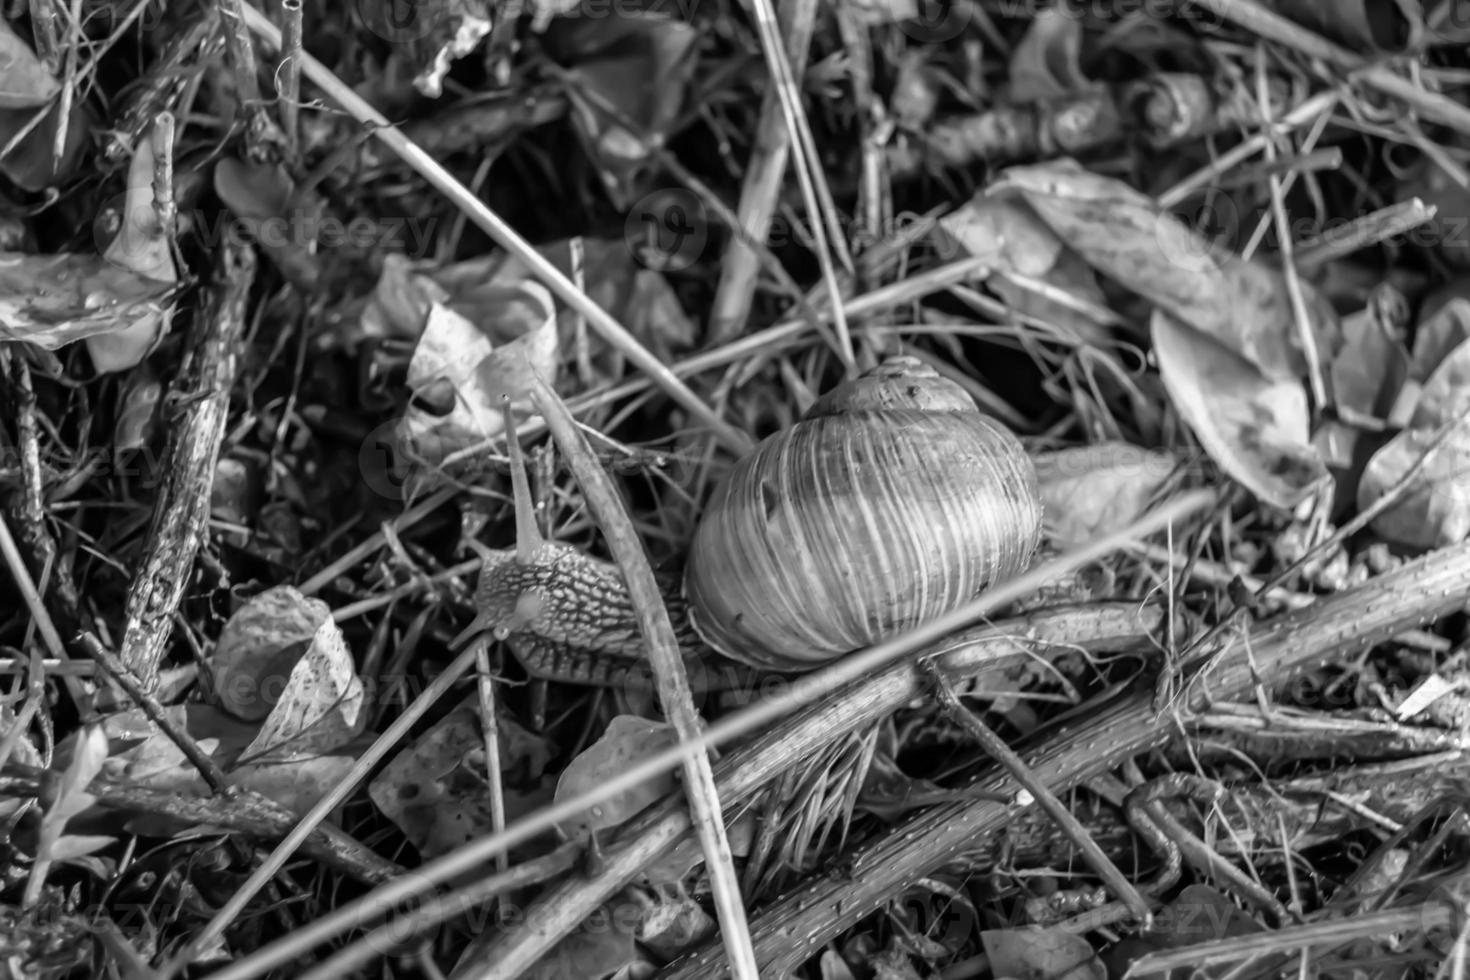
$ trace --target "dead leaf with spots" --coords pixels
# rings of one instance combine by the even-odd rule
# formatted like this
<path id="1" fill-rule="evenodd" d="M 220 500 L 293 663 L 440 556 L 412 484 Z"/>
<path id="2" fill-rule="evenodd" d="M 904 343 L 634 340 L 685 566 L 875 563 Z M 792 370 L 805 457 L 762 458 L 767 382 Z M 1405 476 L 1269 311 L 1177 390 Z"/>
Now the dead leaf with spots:
<path id="1" fill-rule="evenodd" d="M 425 859 L 432 859 L 493 831 L 484 737 L 477 709 L 478 699 L 472 696 L 391 760 L 369 786 L 369 796 L 381 812 L 398 826 Z M 499 750 L 507 818 L 510 822 L 550 803 L 554 789 L 545 774 L 555 748 L 549 740 L 524 728 L 504 712 L 498 718 Z"/>
<path id="2" fill-rule="evenodd" d="M 242 755 L 242 762 L 257 764 L 270 760 L 299 759 L 323 754 L 342 746 L 360 734 L 365 724 L 365 692 L 340 629 L 328 615 L 320 623 L 305 653 L 292 668 L 284 690 L 264 722 L 258 734 Z"/>
<path id="3" fill-rule="evenodd" d="M 635 716 L 621 714 L 612 719 L 602 737 L 572 760 L 559 778 L 554 799 L 559 803 L 600 787 L 611 776 L 678 743 L 677 735 L 670 725 Z M 588 840 L 594 831 L 621 826 L 648 807 L 679 789 L 674 772 L 664 772 L 593 806 L 559 824 L 559 828 L 570 840 Z M 689 838 L 643 870 L 642 881 L 653 884 L 679 883 L 704 858 L 698 841 Z M 739 856 L 748 853 L 754 831 L 750 813 L 727 830 L 732 854 Z"/>
<path id="4" fill-rule="evenodd" d="M 235 716 L 256 723 L 267 718 L 284 692 L 294 666 L 306 652 L 322 624 L 331 620 L 330 608 L 321 600 L 307 597 L 290 585 L 281 585 L 263 591 L 246 602 L 230 617 L 206 662 L 211 669 L 215 702 Z"/>

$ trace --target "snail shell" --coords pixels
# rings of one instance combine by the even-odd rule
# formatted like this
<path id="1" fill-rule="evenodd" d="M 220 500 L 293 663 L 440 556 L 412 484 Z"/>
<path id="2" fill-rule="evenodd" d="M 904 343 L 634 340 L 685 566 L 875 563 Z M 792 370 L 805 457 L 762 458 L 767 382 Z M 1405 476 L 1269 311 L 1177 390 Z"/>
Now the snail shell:
<path id="1" fill-rule="evenodd" d="M 766 439 L 735 467 L 711 498 L 692 543 L 683 586 L 694 628 L 712 648 L 732 659 L 773 671 L 805 671 L 938 617 L 1025 568 L 1039 542 L 1042 518 L 1036 470 L 1016 436 L 1001 424 L 981 414 L 964 389 L 912 358 L 891 358 L 876 369 L 829 392 L 797 424 Z"/>

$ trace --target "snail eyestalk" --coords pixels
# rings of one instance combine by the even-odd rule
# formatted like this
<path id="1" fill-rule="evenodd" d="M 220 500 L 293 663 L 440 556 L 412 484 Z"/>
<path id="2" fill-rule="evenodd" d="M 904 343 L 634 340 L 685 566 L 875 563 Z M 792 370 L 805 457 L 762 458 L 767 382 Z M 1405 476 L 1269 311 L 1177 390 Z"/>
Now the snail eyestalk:
<path id="1" fill-rule="evenodd" d="M 545 601 L 544 595 L 538 590 L 528 590 L 518 597 L 513 611 L 506 621 L 496 626 L 492 633 L 497 640 L 504 641 L 512 634 L 532 624 L 539 617 Z"/>
<path id="2" fill-rule="evenodd" d="M 539 546 L 543 543 L 535 518 L 535 511 L 529 487 L 529 482 L 516 432 L 516 424 L 508 396 L 502 396 L 502 408 L 504 415 L 516 527 L 516 559 L 524 565 L 534 562 Z"/>

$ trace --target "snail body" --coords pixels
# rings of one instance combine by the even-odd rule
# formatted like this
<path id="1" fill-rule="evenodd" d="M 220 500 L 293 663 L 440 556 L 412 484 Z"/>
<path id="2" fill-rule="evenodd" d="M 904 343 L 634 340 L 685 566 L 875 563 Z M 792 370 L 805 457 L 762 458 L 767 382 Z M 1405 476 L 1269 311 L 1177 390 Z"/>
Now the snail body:
<path id="1" fill-rule="evenodd" d="M 1014 433 L 979 412 L 965 390 L 912 358 L 890 358 L 877 368 L 830 391 L 796 424 L 769 437 L 735 466 L 713 493 L 694 536 L 681 583 L 669 582 L 664 595 L 690 667 L 708 663 L 699 641 L 720 655 L 727 667 L 713 673 L 738 678 L 738 665 L 773 672 L 806 671 L 942 615 L 1026 567 L 1040 541 L 1042 517 L 1036 469 Z M 478 615 L 462 637 L 490 628 L 509 645 L 533 675 L 581 683 L 618 683 L 641 658 L 641 636 L 618 569 L 565 545 L 540 540 L 529 517 L 529 495 L 517 456 L 511 470 L 517 485 L 518 544 L 515 552 L 487 552 L 476 600 Z"/>

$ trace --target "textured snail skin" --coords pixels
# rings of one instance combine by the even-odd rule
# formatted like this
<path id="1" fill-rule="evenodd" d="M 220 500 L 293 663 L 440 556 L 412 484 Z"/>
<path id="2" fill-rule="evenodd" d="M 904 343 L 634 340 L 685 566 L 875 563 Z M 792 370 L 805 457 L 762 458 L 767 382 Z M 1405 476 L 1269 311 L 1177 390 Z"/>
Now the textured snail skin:
<path id="1" fill-rule="evenodd" d="M 1002 425 L 980 414 L 964 390 L 910 359 L 894 359 L 819 400 L 803 421 L 767 439 L 735 468 L 707 505 L 692 545 L 683 588 L 694 628 L 715 650 L 737 661 L 775 671 L 804 671 L 938 617 L 1026 567 L 1041 538 L 1041 515 L 1036 470 L 1017 438 Z"/>
<path id="2" fill-rule="evenodd" d="M 475 597 L 476 619 L 462 635 L 469 636 L 514 622 L 518 623 L 504 638 L 530 676 L 577 684 L 651 689 L 655 684 L 633 606 L 619 568 L 558 542 L 541 542 L 532 561 L 521 562 L 514 551 L 492 552 L 484 565 Z M 670 619 L 685 660 L 686 673 L 694 690 L 713 690 L 753 684 L 751 676 L 736 664 L 720 665 L 691 626 L 676 580 L 663 583 Z M 518 606 L 528 594 L 536 597 L 537 605 L 532 617 L 517 619 Z"/>

